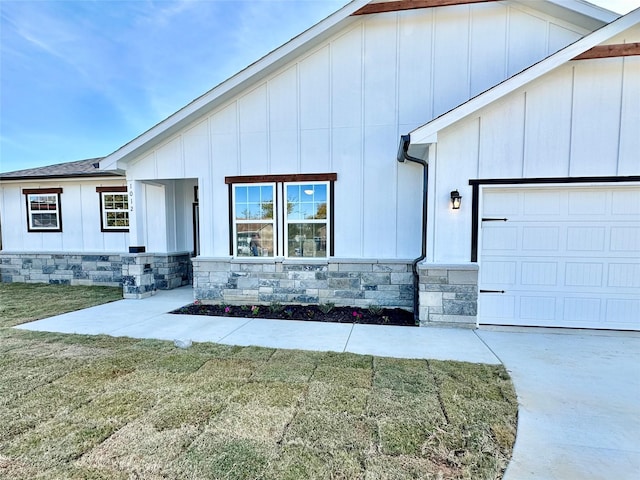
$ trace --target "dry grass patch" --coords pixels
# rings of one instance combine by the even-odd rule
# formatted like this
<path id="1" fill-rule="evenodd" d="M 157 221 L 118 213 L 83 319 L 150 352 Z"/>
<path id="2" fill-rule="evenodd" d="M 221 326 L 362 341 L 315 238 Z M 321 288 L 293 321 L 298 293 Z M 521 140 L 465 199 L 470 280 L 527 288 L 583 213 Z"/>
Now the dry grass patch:
<path id="1" fill-rule="evenodd" d="M 92 336 L 42 333 L 0 328 L 0 478 L 25 479 L 152 479 L 181 478 L 245 480 L 320 479 L 429 479 L 500 478 L 510 457 L 515 437 L 517 403 L 510 379 L 503 367 L 451 362 L 394 359 L 348 354 L 281 350 L 196 343 L 188 350 L 176 349 L 171 342 Z"/>

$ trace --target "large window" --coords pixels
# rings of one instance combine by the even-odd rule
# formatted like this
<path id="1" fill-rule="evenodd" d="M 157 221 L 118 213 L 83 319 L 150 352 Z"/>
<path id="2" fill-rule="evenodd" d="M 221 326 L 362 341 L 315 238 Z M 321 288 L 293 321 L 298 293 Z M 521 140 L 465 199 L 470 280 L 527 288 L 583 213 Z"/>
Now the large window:
<path id="1" fill-rule="evenodd" d="M 101 230 L 104 232 L 127 232 L 129 229 L 129 199 L 126 187 L 97 187 L 96 189 L 100 196 L 101 222 Z"/>
<path id="2" fill-rule="evenodd" d="M 61 208 L 60 195 L 62 192 L 62 188 L 53 188 L 51 189 L 23 189 L 23 193 L 26 197 L 27 225 L 29 232 L 62 232 Z"/>
<path id="3" fill-rule="evenodd" d="M 227 177 L 226 181 L 230 186 L 231 216 L 231 254 L 239 257 L 260 256 L 284 256 L 289 258 L 304 257 L 314 257 L 325 258 L 332 255 L 331 248 L 331 211 L 332 183 L 336 178 L 336 174 L 311 174 L 307 175 L 277 175 L 257 177 Z"/>

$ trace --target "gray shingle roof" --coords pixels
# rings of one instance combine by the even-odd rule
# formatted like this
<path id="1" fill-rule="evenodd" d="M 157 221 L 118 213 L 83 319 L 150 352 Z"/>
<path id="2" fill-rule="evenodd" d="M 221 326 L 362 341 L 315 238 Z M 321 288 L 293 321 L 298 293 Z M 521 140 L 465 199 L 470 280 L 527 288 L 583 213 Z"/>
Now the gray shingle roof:
<path id="1" fill-rule="evenodd" d="M 102 158 L 94 158 L 69 162 L 47 166 L 2 173 L 0 173 L 0 180 L 15 180 L 24 179 L 78 177 L 115 176 L 124 176 L 118 172 L 110 171 L 102 171 L 94 167 Z"/>

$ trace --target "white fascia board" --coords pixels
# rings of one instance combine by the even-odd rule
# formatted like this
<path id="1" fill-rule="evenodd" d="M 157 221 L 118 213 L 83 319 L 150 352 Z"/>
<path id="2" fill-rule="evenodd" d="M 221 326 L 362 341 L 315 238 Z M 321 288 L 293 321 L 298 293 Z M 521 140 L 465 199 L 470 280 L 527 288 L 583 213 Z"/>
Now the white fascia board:
<path id="1" fill-rule="evenodd" d="M 595 21 L 600 23 L 600 26 L 612 22 L 622 15 L 601 7 L 584 0 L 546 0 L 546 2 L 541 2 L 538 0 L 518 0 L 518 2 L 528 6 L 546 11 L 550 14 L 556 14 L 560 11 L 559 8 L 567 9 L 590 19 L 591 23 Z M 545 3 L 549 6 L 543 6 L 542 3 Z"/>
<path id="2" fill-rule="evenodd" d="M 497 100 L 569 61 L 580 54 L 633 26 L 640 23 L 640 8 L 633 11 L 570 45 L 475 97 L 424 125 L 411 131 L 411 143 L 432 143 L 437 140 L 438 132 L 458 121 L 476 112 L 480 109 Z"/>
<path id="3" fill-rule="evenodd" d="M 370 0 L 354 0 L 342 8 L 286 43 L 279 47 L 201 96 L 142 134 L 104 158 L 100 162 L 100 168 L 104 170 L 125 169 L 127 161 L 149 143 L 155 143 L 172 134 L 190 121 L 202 115 L 218 101 L 230 94 L 234 93 L 248 82 L 258 80 L 261 75 L 266 75 L 285 61 L 289 60 L 290 56 L 308 43 L 329 36 L 332 30 L 338 26 L 346 26 L 351 18 L 351 22 L 359 21 L 360 17 L 351 17 L 352 14 L 370 2 Z"/>

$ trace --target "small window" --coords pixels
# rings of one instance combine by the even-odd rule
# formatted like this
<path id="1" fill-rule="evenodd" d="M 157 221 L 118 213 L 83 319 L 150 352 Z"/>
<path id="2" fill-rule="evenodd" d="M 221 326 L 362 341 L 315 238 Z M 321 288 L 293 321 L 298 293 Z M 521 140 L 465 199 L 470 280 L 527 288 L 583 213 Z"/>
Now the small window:
<path id="1" fill-rule="evenodd" d="M 101 216 L 101 230 L 104 232 L 129 232 L 129 197 L 125 187 L 98 187 L 97 190 L 100 196 Z"/>
<path id="2" fill-rule="evenodd" d="M 22 190 L 26 197 L 27 215 L 27 224 L 29 232 L 61 232 L 62 230 L 60 194 L 63 192 L 61 188 L 55 189 L 28 189 Z"/>

